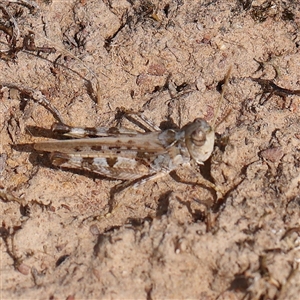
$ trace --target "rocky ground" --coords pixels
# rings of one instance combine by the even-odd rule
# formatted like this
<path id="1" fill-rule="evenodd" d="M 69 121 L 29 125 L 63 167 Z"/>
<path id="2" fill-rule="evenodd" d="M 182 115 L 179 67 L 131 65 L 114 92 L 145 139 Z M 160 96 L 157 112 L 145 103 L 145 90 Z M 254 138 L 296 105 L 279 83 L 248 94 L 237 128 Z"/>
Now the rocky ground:
<path id="1" fill-rule="evenodd" d="M 1 268 L 1 299 L 299 299 L 299 231 L 300 131 L 299 127 L 300 61 L 300 4 L 296 1 L 254 1 L 248 0 L 184 1 L 74 0 L 64 1 L 52 0 L 24 1 L 0 1 L 1 19 L 0 30 L 1 52 L 0 94 L 1 146 L 0 150 Z M 53 137 L 49 130 L 55 118 L 49 110 L 32 100 L 40 91 L 59 112 L 66 123 L 75 126 L 114 126 L 117 107 L 140 111 L 158 126 L 173 125 L 182 126 L 198 117 L 204 117 L 211 125 L 217 116 L 216 144 L 213 154 L 203 167 L 181 168 L 176 173 L 136 188 L 131 187 L 113 195 L 116 207 L 109 215 L 110 199 L 119 180 L 110 180 L 79 170 L 65 170 L 52 166 L 46 156 L 37 154 L 30 144 Z M 225 75 L 231 66 L 232 70 L 220 109 L 220 91 Z M 214 183 L 223 195 L 200 183 L 202 178 Z"/>

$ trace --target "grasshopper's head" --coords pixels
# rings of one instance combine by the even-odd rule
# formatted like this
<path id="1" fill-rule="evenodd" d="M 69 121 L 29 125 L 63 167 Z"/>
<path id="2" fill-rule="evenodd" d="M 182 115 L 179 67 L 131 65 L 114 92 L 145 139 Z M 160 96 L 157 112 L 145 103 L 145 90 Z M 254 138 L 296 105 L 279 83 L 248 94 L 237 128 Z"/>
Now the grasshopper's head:
<path id="1" fill-rule="evenodd" d="M 221 95 L 215 115 L 215 118 L 211 127 L 203 118 L 197 118 L 192 122 L 183 127 L 184 133 L 185 143 L 191 157 L 193 159 L 199 164 L 201 164 L 209 158 L 213 150 L 214 146 L 215 134 L 216 122 L 221 105 L 223 101 L 224 97 L 225 90 L 228 84 L 229 79 L 232 67 L 230 67 L 224 79 L 224 83 L 222 87 L 222 91 Z"/>
<path id="2" fill-rule="evenodd" d="M 199 164 L 201 164 L 209 158 L 213 150 L 214 146 L 215 134 L 214 130 L 205 120 L 201 118 L 197 118 L 192 122 L 186 125 L 184 129 L 185 131 L 185 140 L 186 146 L 192 159 L 193 159 Z"/>

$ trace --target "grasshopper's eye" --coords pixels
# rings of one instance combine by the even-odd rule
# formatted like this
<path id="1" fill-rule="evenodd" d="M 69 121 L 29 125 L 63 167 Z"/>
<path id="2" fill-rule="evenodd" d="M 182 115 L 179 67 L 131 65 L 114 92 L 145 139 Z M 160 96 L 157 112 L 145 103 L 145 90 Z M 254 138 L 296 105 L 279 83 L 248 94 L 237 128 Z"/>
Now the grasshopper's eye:
<path id="1" fill-rule="evenodd" d="M 206 140 L 206 135 L 204 131 L 200 128 L 198 128 L 192 132 L 191 136 L 191 140 L 193 144 L 200 147 L 200 146 L 204 145 L 204 144 Z"/>

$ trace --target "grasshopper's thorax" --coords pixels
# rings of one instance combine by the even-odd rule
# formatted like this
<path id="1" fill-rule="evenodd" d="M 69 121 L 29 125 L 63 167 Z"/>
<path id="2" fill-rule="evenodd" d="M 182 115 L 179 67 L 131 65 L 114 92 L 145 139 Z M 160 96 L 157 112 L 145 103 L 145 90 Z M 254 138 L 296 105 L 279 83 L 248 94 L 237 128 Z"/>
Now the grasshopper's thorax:
<path id="1" fill-rule="evenodd" d="M 199 164 L 201 164 L 209 158 L 213 150 L 214 146 L 215 133 L 213 129 L 205 120 L 201 118 L 197 118 L 192 122 L 183 127 L 181 131 L 184 131 L 185 137 L 185 143 L 189 153 L 192 159 L 196 161 Z"/>

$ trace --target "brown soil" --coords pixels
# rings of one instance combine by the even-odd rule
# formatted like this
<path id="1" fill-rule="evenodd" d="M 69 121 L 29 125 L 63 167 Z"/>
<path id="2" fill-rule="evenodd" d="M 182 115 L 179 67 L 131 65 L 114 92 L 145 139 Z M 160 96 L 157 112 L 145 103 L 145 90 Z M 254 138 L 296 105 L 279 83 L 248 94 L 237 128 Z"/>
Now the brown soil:
<path id="1" fill-rule="evenodd" d="M 203 117 L 212 124 L 220 98 L 219 89 L 228 70 L 232 65 L 232 72 L 218 118 L 216 146 L 210 160 L 201 168 L 178 170 L 176 175 L 149 182 L 137 189 L 130 187 L 114 196 L 119 206 L 108 215 L 110 192 L 121 181 L 105 179 L 82 171 L 68 171 L 51 166 L 46 157 L 39 156 L 28 144 L 51 137 L 48 130 L 56 119 L 46 108 L 32 101 L 24 101 L 23 94 L 2 84 L 0 105 L 1 121 L 0 175 L 1 179 L 1 299 L 299 299 L 300 285 L 299 259 L 300 167 L 299 89 L 300 83 L 300 4 L 296 1 L 244 1 L 240 0 L 188 1 L 71 0 L 67 1 L 41 0 L 35 2 L 39 7 L 34 10 L 22 5 L 3 1 L 1 28 L 13 28 L 4 10 L 12 15 L 20 31 L 16 44 L 19 48 L 30 31 L 34 34 L 35 47 L 13 52 L 8 32 L 0 31 L 2 53 L 0 81 L 41 91 L 58 110 L 67 124 L 75 126 L 112 126 L 117 107 L 143 111 L 144 115 L 156 124 L 168 120 L 182 126 L 198 117 Z M 202 176 L 214 183 L 225 195 L 217 199 L 215 191 L 198 183 Z M 56 53 L 47 53 L 47 47 L 55 47 Z M 179 182 L 178 178 L 185 179 L 189 184 Z"/>

